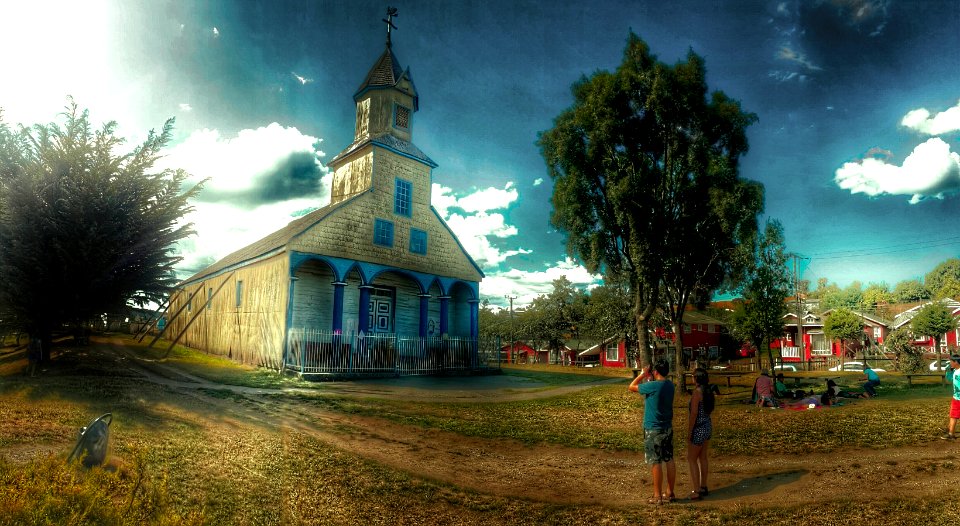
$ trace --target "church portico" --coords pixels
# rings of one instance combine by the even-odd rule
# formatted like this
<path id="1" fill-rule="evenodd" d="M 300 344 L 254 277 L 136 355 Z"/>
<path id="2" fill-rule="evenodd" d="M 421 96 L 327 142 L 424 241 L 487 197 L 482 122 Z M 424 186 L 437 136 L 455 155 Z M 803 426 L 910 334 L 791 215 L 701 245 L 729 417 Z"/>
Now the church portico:
<path id="1" fill-rule="evenodd" d="M 429 337 L 442 336 L 476 338 L 477 332 L 471 321 L 479 295 L 476 286 L 458 279 L 419 272 L 375 263 L 351 261 L 329 256 L 294 253 L 291 261 L 292 295 L 293 299 L 290 314 L 290 327 L 315 329 L 344 333 L 394 333 L 406 336 Z"/>

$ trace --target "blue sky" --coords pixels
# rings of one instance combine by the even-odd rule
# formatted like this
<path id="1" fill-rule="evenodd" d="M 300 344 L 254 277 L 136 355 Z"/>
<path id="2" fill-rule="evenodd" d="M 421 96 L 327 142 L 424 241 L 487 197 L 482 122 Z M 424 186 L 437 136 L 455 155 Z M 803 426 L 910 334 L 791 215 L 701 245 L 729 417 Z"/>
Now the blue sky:
<path id="1" fill-rule="evenodd" d="M 409 67 L 420 96 L 420 110 L 414 117 L 413 141 L 440 166 L 434 172 L 433 203 L 487 274 L 480 292 L 498 305 L 510 294 L 521 304 L 550 289 L 550 282 L 561 275 L 584 285 L 595 280 L 565 255 L 563 236 L 549 226 L 551 182 L 534 141 L 572 101 L 569 86 L 581 76 L 618 66 L 631 28 L 664 62 L 675 63 L 691 49 L 705 57 L 710 88 L 724 91 L 760 118 L 748 132 L 751 148 L 742 165 L 742 175 L 766 185 L 766 214 L 783 222 L 788 249 L 806 257 L 802 278 L 887 283 L 923 276 L 939 262 L 958 255 L 960 236 L 954 228 L 960 201 L 960 0 L 898 2 L 894 0 L 533 2 L 469 1 L 399 1 L 392 46 L 403 67 Z M 0 4 L 0 45 L 7 50 L 0 99 L 5 121 L 28 123 L 52 121 L 70 94 L 99 122 L 115 119 L 133 144 L 169 117 L 176 117 L 176 136 L 164 164 L 185 168 L 198 179 L 210 178 L 192 216 L 198 235 L 182 245 L 184 272 L 192 271 L 284 225 L 295 215 L 329 201 L 327 162 L 351 142 L 354 122 L 353 93 L 384 48 L 386 2 L 306 0 L 175 2 L 129 0 L 110 2 L 29 2 Z"/>

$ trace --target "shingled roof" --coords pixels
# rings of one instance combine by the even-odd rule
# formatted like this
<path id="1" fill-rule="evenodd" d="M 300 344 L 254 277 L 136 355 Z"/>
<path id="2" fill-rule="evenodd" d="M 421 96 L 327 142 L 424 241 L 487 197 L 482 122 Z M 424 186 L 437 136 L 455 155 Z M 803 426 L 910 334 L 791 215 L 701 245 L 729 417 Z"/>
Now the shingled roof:
<path id="1" fill-rule="evenodd" d="M 409 69 L 405 71 L 401 67 L 397 58 L 393 53 L 391 48 L 388 46 L 380 57 L 375 63 L 354 95 L 354 101 L 359 100 L 359 96 L 366 91 L 370 89 L 393 87 L 397 85 L 402 78 L 406 77 L 413 88 L 413 97 L 414 111 L 418 111 L 418 98 Z"/>
<path id="2" fill-rule="evenodd" d="M 332 212 L 343 206 L 362 194 L 358 195 L 337 203 L 330 204 L 291 221 L 284 227 L 228 255 L 183 281 L 180 285 L 185 285 L 206 278 L 242 265 L 260 257 L 284 251 L 290 240 L 322 220 Z"/>
<path id="3" fill-rule="evenodd" d="M 366 138 L 356 141 L 335 157 L 328 164 L 331 166 L 336 166 L 338 162 L 364 146 L 371 143 L 378 145 L 423 162 L 432 168 L 436 168 L 438 165 L 411 142 L 403 140 L 389 134 L 383 134 L 379 136 L 371 138 Z"/>

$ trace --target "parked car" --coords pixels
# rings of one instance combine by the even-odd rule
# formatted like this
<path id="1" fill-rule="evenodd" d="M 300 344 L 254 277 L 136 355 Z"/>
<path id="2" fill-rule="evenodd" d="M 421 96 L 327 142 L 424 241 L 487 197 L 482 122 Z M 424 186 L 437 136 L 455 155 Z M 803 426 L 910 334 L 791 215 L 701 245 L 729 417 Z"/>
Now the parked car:
<path id="1" fill-rule="evenodd" d="M 941 371 L 945 371 L 946 369 L 950 368 L 950 359 L 940 359 L 939 362 L 935 360 L 929 364 L 929 370 L 933 372 Z"/>
<path id="2" fill-rule="evenodd" d="M 796 366 L 791 364 L 784 364 L 780 365 L 773 366 L 775 371 L 786 372 L 797 372 L 798 370 Z"/>
<path id="3" fill-rule="evenodd" d="M 838 365 L 830 368 L 827 370 L 837 372 L 841 371 L 850 372 L 863 372 L 863 363 L 858 361 L 848 361 L 841 365 Z M 872 370 L 876 372 L 885 372 L 885 369 L 872 367 Z"/>

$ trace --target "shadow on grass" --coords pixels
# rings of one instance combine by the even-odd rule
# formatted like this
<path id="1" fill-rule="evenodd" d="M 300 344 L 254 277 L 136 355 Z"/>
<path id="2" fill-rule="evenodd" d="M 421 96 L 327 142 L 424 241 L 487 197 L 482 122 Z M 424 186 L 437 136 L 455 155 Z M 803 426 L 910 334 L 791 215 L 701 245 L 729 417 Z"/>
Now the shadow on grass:
<path id="1" fill-rule="evenodd" d="M 742 497 L 758 495 L 766 493 L 778 486 L 794 483 L 808 473 L 808 470 L 791 470 L 778 473 L 771 473 L 760 476 L 748 478 L 729 486 L 710 490 L 708 499 L 713 500 L 723 500 L 734 499 Z"/>

